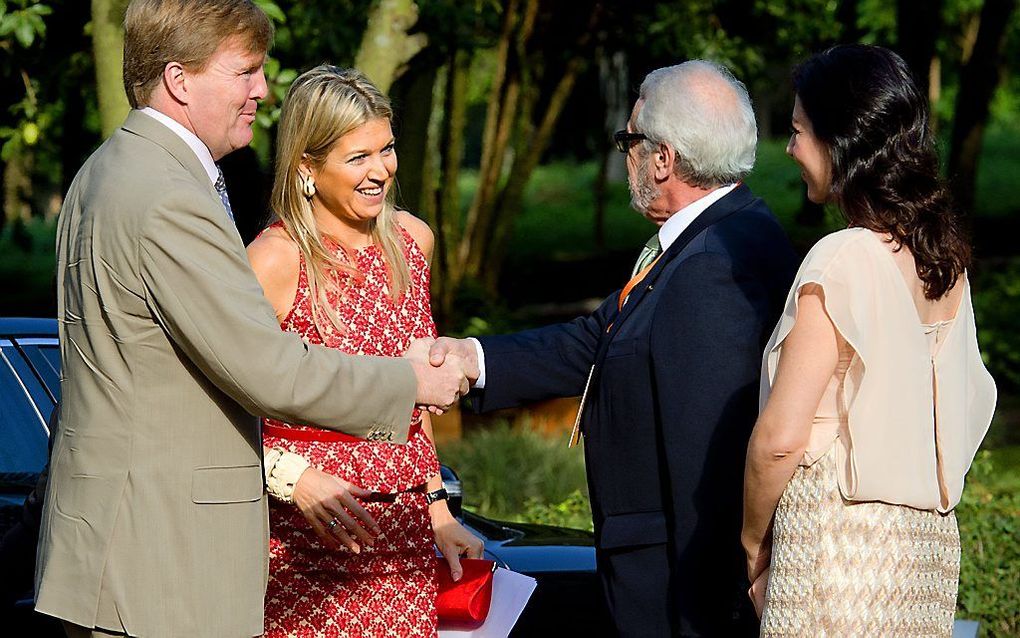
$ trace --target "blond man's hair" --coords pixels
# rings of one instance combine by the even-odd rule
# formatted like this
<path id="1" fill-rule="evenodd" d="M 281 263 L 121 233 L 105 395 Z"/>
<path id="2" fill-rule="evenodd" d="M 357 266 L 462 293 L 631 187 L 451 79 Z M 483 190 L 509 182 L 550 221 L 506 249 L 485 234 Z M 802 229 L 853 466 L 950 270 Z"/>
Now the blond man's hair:
<path id="1" fill-rule="evenodd" d="M 236 36 L 249 53 L 266 53 L 273 39 L 273 27 L 266 14 L 250 0 L 132 0 L 126 11 L 124 23 L 125 28 L 123 74 L 124 84 L 129 103 L 134 109 L 147 106 L 167 64 L 176 61 L 190 71 L 202 71 L 214 53 L 225 40 Z"/>
<path id="2" fill-rule="evenodd" d="M 323 64 L 304 73 L 293 82 L 284 101 L 278 127 L 274 185 L 270 203 L 289 236 L 296 242 L 306 265 L 313 319 L 316 329 L 323 335 L 321 315 L 325 314 L 332 327 L 342 332 L 344 328 L 328 300 L 327 292 L 340 297 L 339 275 L 346 274 L 356 277 L 360 275 L 352 259 L 342 260 L 328 247 L 317 225 L 310 202 L 302 193 L 303 180 L 298 170 L 303 160 L 316 169 L 321 167 L 338 140 L 369 121 L 381 118 L 391 121 L 393 114 L 389 100 L 360 71 Z M 389 271 L 391 296 L 396 300 L 407 290 L 410 278 L 408 266 L 404 253 L 405 243 L 398 227 L 392 187 L 386 196 L 381 213 L 370 222 L 373 242 L 381 248 Z"/>

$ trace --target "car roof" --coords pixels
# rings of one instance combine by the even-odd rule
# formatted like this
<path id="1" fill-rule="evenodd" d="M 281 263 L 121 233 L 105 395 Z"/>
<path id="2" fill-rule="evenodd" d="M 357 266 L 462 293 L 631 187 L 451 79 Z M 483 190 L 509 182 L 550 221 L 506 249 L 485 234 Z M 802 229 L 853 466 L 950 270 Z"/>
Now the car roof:
<path id="1" fill-rule="evenodd" d="M 12 318 L 0 317 L 0 335 L 7 337 L 16 337 L 45 336 L 56 337 L 58 330 L 57 322 L 55 319 L 43 318 Z"/>

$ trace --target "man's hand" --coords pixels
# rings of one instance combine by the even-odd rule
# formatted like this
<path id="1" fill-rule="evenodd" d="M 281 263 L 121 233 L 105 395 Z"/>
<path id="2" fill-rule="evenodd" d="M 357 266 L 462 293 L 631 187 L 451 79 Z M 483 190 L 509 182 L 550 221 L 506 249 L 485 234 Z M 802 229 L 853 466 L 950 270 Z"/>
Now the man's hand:
<path id="1" fill-rule="evenodd" d="M 449 409 L 460 397 L 470 391 L 470 385 L 465 368 L 465 361 L 460 357 L 451 355 L 437 367 L 429 363 L 429 349 L 435 340 L 429 339 L 418 339 L 412 343 L 403 356 L 412 364 L 417 381 L 417 401 L 419 405 L 428 406 L 432 412 L 439 413 Z"/>
<path id="2" fill-rule="evenodd" d="M 356 499 L 369 497 L 370 492 L 310 466 L 301 475 L 294 487 L 293 501 L 325 545 L 331 549 L 339 550 L 342 544 L 355 553 L 360 553 L 361 543 L 372 546 L 375 537 L 382 531 L 372 517 Z"/>
<path id="3" fill-rule="evenodd" d="M 429 361 L 434 366 L 440 366 L 445 362 L 448 355 L 455 355 L 465 362 L 465 373 L 471 383 L 475 382 L 479 375 L 479 363 L 477 357 L 477 350 L 470 339 L 456 339 L 448 337 L 439 337 L 431 346 L 429 350 Z"/>

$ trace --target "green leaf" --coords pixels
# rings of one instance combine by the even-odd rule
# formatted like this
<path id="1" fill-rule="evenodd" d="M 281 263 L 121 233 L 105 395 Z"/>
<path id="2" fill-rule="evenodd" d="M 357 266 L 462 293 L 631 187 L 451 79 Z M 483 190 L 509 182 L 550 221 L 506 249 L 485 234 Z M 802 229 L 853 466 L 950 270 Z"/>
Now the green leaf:
<path id="1" fill-rule="evenodd" d="M 21 145 L 19 136 L 15 136 L 6 141 L 0 151 L 0 160 L 7 162 L 19 151 Z"/>
<path id="2" fill-rule="evenodd" d="M 53 13 L 53 9 L 46 5 L 40 4 L 36 4 L 29 8 L 28 11 L 35 15 L 43 16 L 47 15 L 51 15 Z"/>
<path id="3" fill-rule="evenodd" d="M 270 19 L 278 23 L 286 23 L 286 15 L 278 5 L 270 0 L 256 0 L 256 5 L 265 12 Z"/>
<path id="4" fill-rule="evenodd" d="M 264 64 L 264 70 L 267 77 L 272 78 L 276 77 L 280 70 L 280 62 L 276 59 L 272 57 L 267 57 Z"/>
<path id="5" fill-rule="evenodd" d="M 17 39 L 22 46 L 26 48 L 30 47 L 35 39 L 36 31 L 28 20 L 22 20 L 16 25 L 14 33 Z"/>
<path id="6" fill-rule="evenodd" d="M 16 15 L 8 14 L 1 17 L 0 20 L 0 36 L 7 36 L 13 32 L 18 23 Z"/>
<path id="7" fill-rule="evenodd" d="M 288 86 L 297 78 L 298 74 L 296 70 L 287 68 L 280 71 L 276 78 L 276 82 Z"/>
<path id="8" fill-rule="evenodd" d="M 46 29 L 46 25 L 41 16 L 35 13 L 26 13 L 25 16 L 26 21 L 31 25 L 34 30 L 39 36 L 41 38 L 45 36 Z"/>

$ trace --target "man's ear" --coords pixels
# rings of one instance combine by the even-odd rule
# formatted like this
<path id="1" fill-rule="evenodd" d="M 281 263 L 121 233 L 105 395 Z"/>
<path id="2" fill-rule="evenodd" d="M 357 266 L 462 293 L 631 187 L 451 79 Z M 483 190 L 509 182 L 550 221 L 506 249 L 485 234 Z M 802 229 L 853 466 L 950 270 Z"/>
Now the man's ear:
<path id="1" fill-rule="evenodd" d="M 162 80 L 166 88 L 168 93 L 173 99 L 182 104 L 189 104 L 189 97 L 186 85 L 186 71 L 180 63 L 172 61 L 166 64 L 163 71 Z"/>
<path id="2" fill-rule="evenodd" d="M 675 152 L 669 144 L 663 143 L 658 143 L 653 154 L 654 170 L 654 177 L 656 181 L 665 181 L 669 176 L 673 174 L 675 166 Z"/>

